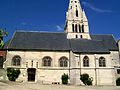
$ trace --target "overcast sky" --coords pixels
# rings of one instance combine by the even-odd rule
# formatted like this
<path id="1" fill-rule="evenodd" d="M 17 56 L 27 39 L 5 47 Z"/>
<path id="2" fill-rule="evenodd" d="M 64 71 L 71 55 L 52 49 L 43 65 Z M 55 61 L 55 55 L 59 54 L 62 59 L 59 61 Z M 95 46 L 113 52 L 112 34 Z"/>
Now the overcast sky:
<path id="1" fill-rule="evenodd" d="M 57 32 L 61 32 L 65 31 L 63 29 L 65 24 L 66 12 L 68 8 L 69 0 L 0 0 L 0 28 L 6 28 L 6 31 L 8 31 L 9 35 L 6 39 L 7 40 L 11 38 L 14 32 L 14 31 L 18 30 L 33 31 L 42 31 Z M 90 31 L 91 34 L 112 34 L 114 35 L 116 39 L 120 38 L 120 0 L 80 0 L 81 2 L 81 4 L 87 15 L 89 21 Z"/>

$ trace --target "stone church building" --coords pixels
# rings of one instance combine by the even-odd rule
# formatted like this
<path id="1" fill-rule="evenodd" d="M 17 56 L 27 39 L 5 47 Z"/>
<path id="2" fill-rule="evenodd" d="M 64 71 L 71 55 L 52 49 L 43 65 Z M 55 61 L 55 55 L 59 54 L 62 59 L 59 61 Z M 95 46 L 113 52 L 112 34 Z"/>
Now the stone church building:
<path id="1" fill-rule="evenodd" d="M 80 1 L 78 0 L 70 0 L 68 10 L 66 14 L 66 22 L 65 26 L 64 31 L 63 33 L 55 32 L 39 32 L 29 31 L 31 32 L 25 31 L 16 31 L 8 44 L 6 48 L 7 50 L 6 60 L 4 63 L 4 68 L 12 67 L 15 68 L 19 68 L 21 72 L 21 73 L 17 80 L 19 81 L 26 82 L 38 82 L 51 84 L 56 83 L 61 84 L 61 76 L 65 73 L 69 75 L 69 83 L 72 84 L 79 85 L 83 83 L 81 82 L 80 81 L 80 75 L 84 73 L 86 73 L 90 75 L 93 79 L 93 85 L 116 85 L 116 78 L 118 74 L 117 71 L 118 66 L 120 66 L 119 57 L 118 47 L 113 35 L 91 35 L 89 32 L 89 26 L 87 17 L 84 10 L 81 8 Z"/>

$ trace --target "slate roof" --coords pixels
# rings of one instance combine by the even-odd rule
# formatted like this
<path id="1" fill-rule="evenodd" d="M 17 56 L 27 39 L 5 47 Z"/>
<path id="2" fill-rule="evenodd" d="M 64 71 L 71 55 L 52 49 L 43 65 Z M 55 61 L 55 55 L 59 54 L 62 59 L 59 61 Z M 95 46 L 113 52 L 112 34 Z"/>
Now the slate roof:
<path id="1" fill-rule="evenodd" d="M 76 53 L 108 53 L 112 50 L 113 51 L 117 51 L 118 49 L 117 44 L 112 35 L 91 35 L 91 40 L 83 39 L 67 39 L 66 33 L 56 33 L 52 32 L 54 33 L 42 32 L 28 32 L 16 31 L 13 36 L 13 37 L 9 43 L 7 49 L 10 50 L 46 50 L 53 51 L 51 50 L 56 51 L 69 51 L 71 50 Z"/>
<path id="2" fill-rule="evenodd" d="M 66 34 L 64 33 L 52 33 L 36 32 L 15 32 L 15 33 L 9 45 L 8 44 L 8 49 L 16 49 L 31 50 L 61 50 L 59 51 L 66 50 L 70 50 L 69 43 L 67 39 L 66 38 Z"/>
<path id="3" fill-rule="evenodd" d="M 91 35 L 92 40 L 96 40 L 101 41 L 103 42 L 104 46 L 110 50 L 114 51 L 118 50 L 117 43 L 114 38 L 113 35 Z"/>
<path id="4" fill-rule="evenodd" d="M 89 40 L 85 39 L 81 40 L 83 39 L 71 39 L 70 41 L 71 47 L 73 52 L 78 52 L 83 53 L 81 52 L 88 53 L 109 53 L 109 49 L 108 49 L 105 47 L 103 42 L 101 41 Z"/>

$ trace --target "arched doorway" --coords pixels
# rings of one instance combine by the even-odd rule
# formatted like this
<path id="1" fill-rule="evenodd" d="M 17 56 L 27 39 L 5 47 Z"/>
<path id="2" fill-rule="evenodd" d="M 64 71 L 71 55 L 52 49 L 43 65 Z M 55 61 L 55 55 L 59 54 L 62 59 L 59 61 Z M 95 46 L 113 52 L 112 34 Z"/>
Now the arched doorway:
<path id="1" fill-rule="evenodd" d="M 29 68 L 27 69 L 28 77 L 28 81 L 34 82 L 35 81 L 36 69 L 34 68 Z"/>
<path id="2" fill-rule="evenodd" d="M 1 55 L 0 57 L 0 69 L 4 68 L 3 67 L 4 59 Z"/>

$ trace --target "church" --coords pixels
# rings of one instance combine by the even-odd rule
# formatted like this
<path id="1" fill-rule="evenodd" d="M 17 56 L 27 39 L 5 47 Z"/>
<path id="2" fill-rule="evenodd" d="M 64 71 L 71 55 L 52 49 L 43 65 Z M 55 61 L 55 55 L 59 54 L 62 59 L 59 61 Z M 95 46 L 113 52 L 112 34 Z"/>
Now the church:
<path id="1" fill-rule="evenodd" d="M 84 10 L 82 8 L 79 0 L 69 0 L 69 5 L 68 10 L 66 13 L 66 19 L 65 23 L 64 32 L 63 33 L 57 32 L 46 32 L 24 31 L 16 31 L 13 35 L 11 39 L 5 48 L 6 48 L 7 51 L 6 60 L 4 63 L 4 67 L 5 69 L 9 67 L 15 68 L 19 68 L 21 72 L 20 76 L 18 77 L 17 81 L 26 82 L 39 82 L 45 84 L 51 84 L 55 83 L 60 84 L 62 83 L 61 78 L 61 77 L 64 73 L 69 75 L 69 83 L 73 85 L 82 85 L 82 83 L 80 80 L 80 75 L 84 73 L 86 73 L 90 75 L 93 79 L 93 85 L 116 85 L 116 79 L 120 74 L 116 71 L 118 71 L 120 65 L 119 54 L 119 50 L 117 44 L 117 43 L 114 38 L 113 35 L 91 35 L 89 32 L 89 26 L 87 17 Z"/>

